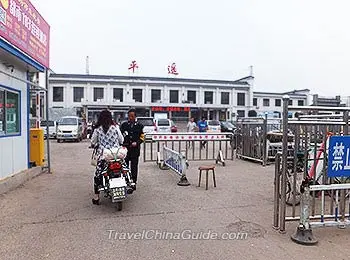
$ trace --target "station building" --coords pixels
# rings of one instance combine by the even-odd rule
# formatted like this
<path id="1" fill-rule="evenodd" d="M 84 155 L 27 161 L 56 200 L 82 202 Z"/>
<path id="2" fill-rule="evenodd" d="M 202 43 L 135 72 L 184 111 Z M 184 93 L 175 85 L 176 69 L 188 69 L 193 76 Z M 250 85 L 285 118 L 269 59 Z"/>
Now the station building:
<path id="1" fill-rule="evenodd" d="M 79 116 L 86 114 L 88 121 L 96 120 L 100 110 L 107 108 L 112 112 L 115 119 L 124 118 L 129 107 L 135 107 L 139 116 L 152 116 L 156 113 L 166 113 L 169 118 L 178 121 L 184 121 L 191 117 L 198 119 L 203 116 L 208 119 L 225 120 L 234 120 L 237 116 L 246 117 L 251 107 L 253 96 L 252 90 L 254 78 L 250 76 L 241 79 L 229 81 L 223 80 L 190 79 L 176 78 L 120 76 L 97 75 L 57 74 L 51 74 L 49 80 L 49 106 L 52 114 L 60 114 L 56 111 L 61 111 L 74 109 Z"/>

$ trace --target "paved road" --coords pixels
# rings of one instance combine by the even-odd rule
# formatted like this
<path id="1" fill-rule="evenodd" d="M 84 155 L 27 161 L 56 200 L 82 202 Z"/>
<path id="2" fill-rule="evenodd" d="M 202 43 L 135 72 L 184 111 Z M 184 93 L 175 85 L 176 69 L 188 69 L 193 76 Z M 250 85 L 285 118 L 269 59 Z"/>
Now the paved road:
<path id="1" fill-rule="evenodd" d="M 177 177 L 169 172 L 157 169 L 153 163 L 140 164 L 140 180 L 137 191 L 125 204 L 123 212 L 118 212 L 109 201 L 103 200 L 102 206 L 91 205 L 93 168 L 89 164 L 90 151 L 87 143 L 69 143 L 59 144 L 52 142 L 53 174 L 40 176 L 19 188 L 0 197 L 0 259 L 83 259 L 213 259 L 347 259 L 350 254 L 348 230 L 340 230 L 335 228 L 314 230 L 315 235 L 319 238 L 319 245 L 315 247 L 304 247 L 292 243 L 289 237 L 295 229 L 296 223 L 287 224 L 287 234 L 281 235 L 272 229 L 273 192 L 273 166 L 264 168 L 259 165 L 242 161 L 229 162 L 225 168 L 221 166 L 217 167 L 217 188 L 210 187 L 206 192 L 204 187 L 196 187 L 198 174 L 196 168 L 199 164 L 191 163 L 188 177 L 193 186 L 185 187 L 176 186 Z M 185 230 L 192 230 L 184 232 L 184 236 L 193 235 L 195 239 L 199 232 L 223 234 L 230 233 L 234 235 L 248 233 L 248 238 L 228 240 L 177 240 L 177 234 Z M 175 239 L 166 239 L 140 240 L 137 234 L 133 239 L 126 239 L 126 231 L 131 236 L 138 232 L 147 232 L 147 238 L 155 234 L 156 230 L 171 232 Z"/>

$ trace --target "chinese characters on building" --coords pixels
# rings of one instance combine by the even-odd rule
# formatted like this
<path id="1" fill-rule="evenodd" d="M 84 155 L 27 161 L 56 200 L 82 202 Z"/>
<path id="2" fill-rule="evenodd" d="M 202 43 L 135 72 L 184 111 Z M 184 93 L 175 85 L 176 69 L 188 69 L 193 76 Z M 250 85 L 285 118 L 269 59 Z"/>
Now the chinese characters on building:
<path id="1" fill-rule="evenodd" d="M 174 112 L 188 112 L 190 111 L 190 107 L 152 107 L 152 111 L 165 112 L 169 111 Z"/>
<path id="2" fill-rule="evenodd" d="M 35 37 L 35 39 L 45 46 L 47 46 L 48 42 L 47 41 L 47 35 L 41 30 L 37 24 L 40 24 L 40 20 L 37 19 L 37 15 L 35 17 L 32 11 L 30 12 L 34 19 L 30 18 L 24 10 L 22 11 L 21 5 L 28 9 L 28 6 L 22 2 L 22 4 L 18 5 L 15 0 L 10 0 L 10 14 L 16 19 L 18 23 L 22 23 L 27 30 Z"/>
<path id="3" fill-rule="evenodd" d="M 0 0 L 0 36 L 42 65 L 49 68 L 49 47 L 50 27 L 36 10 L 29 0 Z"/>
<path id="4" fill-rule="evenodd" d="M 135 70 L 139 68 L 139 67 L 136 61 L 134 61 L 136 60 L 132 61 L 128 69 L 128 70 L 132 70 L 132 73 L 135 73 Z"/>
<path id="5" fill-rule="evenodd" d="M 178 75 L 179 74 L 176 67 L 176 63 L 172 63 L 172 64 L 168 66 L 168 74 Z"/>

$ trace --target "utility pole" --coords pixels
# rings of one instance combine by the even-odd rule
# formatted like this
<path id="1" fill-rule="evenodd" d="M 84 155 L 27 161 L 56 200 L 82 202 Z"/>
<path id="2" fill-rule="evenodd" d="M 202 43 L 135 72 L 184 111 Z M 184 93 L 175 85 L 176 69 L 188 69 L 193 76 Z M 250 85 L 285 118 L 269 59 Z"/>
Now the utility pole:
<path id="1" fill-rule="evenodd" d="M 253 66 L 250 66 L 250 76 L 254 77 L 253 76 Z"/>
<path id="2" fill-rule="evenodd" d="M 86 59 L 86 74 L 89 75 L 90 73 L 89 58 L 89 56 L 87 56 Z"/>

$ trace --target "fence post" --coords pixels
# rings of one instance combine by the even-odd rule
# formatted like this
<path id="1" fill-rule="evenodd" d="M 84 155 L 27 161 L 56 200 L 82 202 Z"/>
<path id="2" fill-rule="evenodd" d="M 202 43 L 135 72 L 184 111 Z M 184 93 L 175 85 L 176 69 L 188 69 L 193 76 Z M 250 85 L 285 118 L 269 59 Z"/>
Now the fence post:
<path id="1" fill-rule="evenodd" d="M 268 126 L 267 122 L 267 118 L 268 114 L 266 112 L 265 114 L 263 126 L 263 139 L 264 137 L 263 142 L 263 166 L 265 167 L 267 163 L 267 124 Z"/>
<path id="2" fill-rule="evenodd" d="M 304 245 L 314 245 L 318 242 L 313 235 L 312 230 L 310 226 L 309 220 L 310 206 L 310 191 L 309 182 L 307 178 L 303 181 L 303 182 L 301 186 L 301 192 L 302 196 L 301 201 L 301 205 L 300 222 L 295 233 L 291 236 L 291 239 L 296 243 Z"/>
<path id="3" fill-rule="evenodd" d="M 47 143 L 47 161 L 48 173 L 52 173 L 51 170 L 51 157 L 49 135 L 49 126 L 48 122 L 49 118 L 49 73 L 48 69 L 46 69 L 45 74 L 46 90 L 45 97 L 46 121 Z"/>
<path id="4" fill-rule="evenodd" d="M 341 222 L 339 226 L 339 228 L 345 228 L 344 221 L 345 221 L 346 201 L 345 190 L 342 189 L 340 192 L 340 211 L 341 219 L 340 217 Z M 343 135 L 346 136 L 348 135 L 349 127 L 349 111 L 344 111 L 343 116 L 344 123 L 345 123 L 343 131 L 344 132 Z M 346 178 L 342 177 L 341 180 L 342 183 L 344 183 Z"/>
<path id="5" fill-rule="evenodd" d="M 145 163 L 146 161 L 146 149 L 147 135 L 145 135 L 145 141 L 143 143 L 143 157 Z M 152 139 L 151 142 L 153 141 Z"/>
<path id="6" fill-rule="evenodd" d="M 278 152 L 275 157 L 275 169 L 274 188 L 274 218 L 273 227 L 276 229 L 280 228 L 279 227 L 279 213 L 280 193 L 280 174 L 281 154 L 282 153 Z"/>
<path id="7" fill-rule="evenodd" d="M 287 95 L 283 96 L 283 117 L 282 122 L 283 126 L 283 132 L 282 153 L 282 160 L 281 193 L 281 197 L 280 218 L 280 232 L 284 233 L 285 231 L 285 227 L 286 205 L 286 191 L 287 173 L 288 145 L 288 109 L 289 97 L 290 96 Z"/>
<path id="8" fill-rule="evenodd" d="M 181 155 L 181 160 L 182 174 L 178 183 L 179 186 L 189 186 L 190 184 L 186 176 L 186 170 L 188 166 L 187 160 L 185 155 L 184 152 L 180 152 L 179 155 L 180 157 Z"/>

